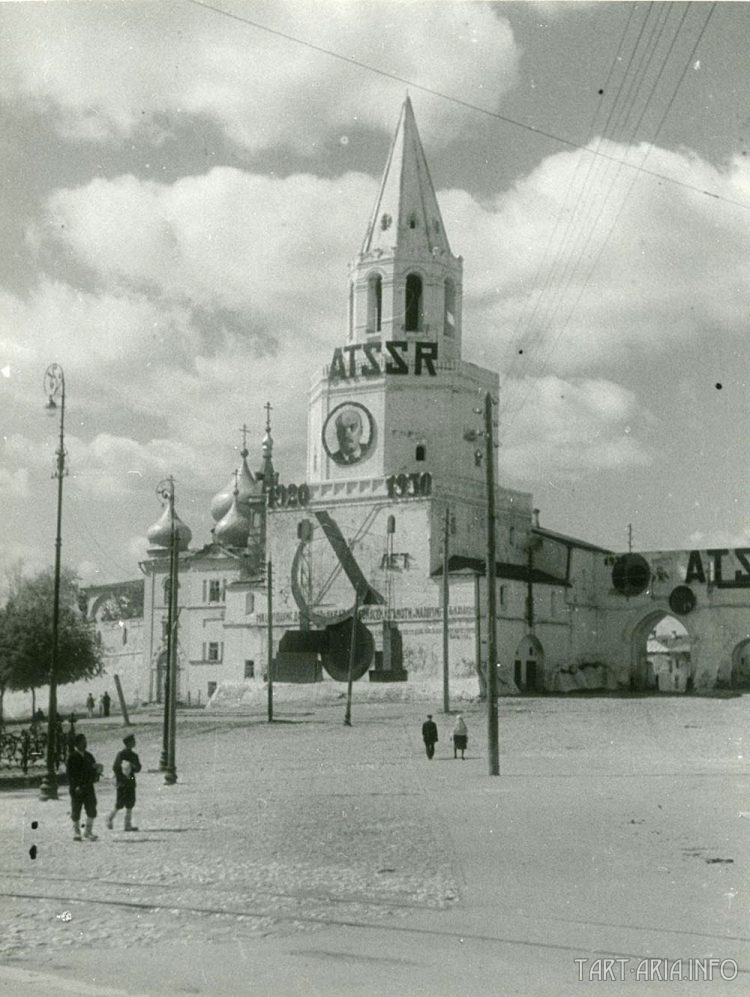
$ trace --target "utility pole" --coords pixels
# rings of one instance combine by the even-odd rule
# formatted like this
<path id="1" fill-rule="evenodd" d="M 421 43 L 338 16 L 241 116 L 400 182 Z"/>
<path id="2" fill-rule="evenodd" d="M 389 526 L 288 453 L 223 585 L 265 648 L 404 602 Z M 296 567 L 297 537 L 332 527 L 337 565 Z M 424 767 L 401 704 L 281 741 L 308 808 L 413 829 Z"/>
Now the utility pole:
<path id="1" fill-rule="evenodd" d="M 450 519 L 450 508 L 446 505 L 444 526 L 443 545 L 442 605 L 443 629 L 443 710 L 445 714 L 450 713 L 449 684 L 449 621 L 448 617 L 449 605 L 449 541 Z"/>
<path id="2" fill-rule="evenodd" d="M 272 564 L 270 558 L 267 563 L 267 676 L 268 684 L 267 688 L 268 694 L 268 722 L 273 722 L 273 623 L 272 619 L 273 605 L 273 587 Z"/>
<path id="3" fill-rule="evenodd" d="M 495 499 L 493 404 L 491 393 L 487 392 L 485 396 L 484 413 L 484 431 L 486 447 L 485 461 L 486 475 L 487 505 L 487 668 L 486 682 L 487 688 L 489 775 L 499 775 L 499 760 L 497 696 L 496 579 Z"/>
<path id="4" fill-rule="evenodd" d="M 352 632 L 351 636 L 348 668 L 347 691 L 347 701 L 344 722 L 345 725 L 352 726 L 351 721 L 352 688 L 353 684 L 353 672 L 356 649 L 356 634 L 358 621 L 359 607 L 359 588 L 355 589 L 355 599 L 354 610 L 352 620 Z"/>

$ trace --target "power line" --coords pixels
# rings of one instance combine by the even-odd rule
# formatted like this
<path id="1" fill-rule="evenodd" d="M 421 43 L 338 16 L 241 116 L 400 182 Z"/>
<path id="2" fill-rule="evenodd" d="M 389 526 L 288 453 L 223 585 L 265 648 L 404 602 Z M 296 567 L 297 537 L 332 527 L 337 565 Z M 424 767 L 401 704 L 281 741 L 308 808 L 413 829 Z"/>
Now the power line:
<path id="1" fill-rule="evenodd" d="M 315 44 L 235 13 L 212 5 L 201 0 L 187 0 L 192 4 L 239 22 L 345 63 L 403 84 L 408 87 L 525 130 L 531 133 L 584 152 L 602 158 L 663 181 L 697 192 L 714 199 L 750 210 L 750 203 L 733 199 L 682 180 L 633 164 L 598 150 L 591 150 L 587 146 L 556 134 L 418 83 L 407 78 Z"/>

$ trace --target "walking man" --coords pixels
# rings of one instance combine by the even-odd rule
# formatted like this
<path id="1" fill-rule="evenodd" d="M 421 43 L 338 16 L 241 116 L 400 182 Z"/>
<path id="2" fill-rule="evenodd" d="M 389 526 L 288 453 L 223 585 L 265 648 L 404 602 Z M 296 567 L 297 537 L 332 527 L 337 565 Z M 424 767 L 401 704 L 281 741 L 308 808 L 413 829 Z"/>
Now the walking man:
<path id="1" fill-rule="evenodd" d="M 116 800 L 115 807 L 106 819 L 106 827 L 112 831 L 114 819 L 120 809 L 125 809 L 125 816 L 124 831 L 129 832 L 139 830 L 132 823 L 132 813 L 136 800 L 136 775 L 141 769 L 141 765 L 138 755 L 134 750 L 136 740 L 134 734 L 127 734 L 123 741 L 125 747 L 118 752 L 113 765 L 113 770 L 116 780 Z"/>
<path id="2" fill-rule="evenodd" d="M 80 822 L 81 812 L 85 808 L 86 820 L 83 840 L 96 841 L 97 837 L 93 832 L 93 826 L 97 813 L 97 801 L 94 785 L 99 779 L 104 767 L 95 761 L 94 756 L 86 750 L 87 742 L 84 733 L 79 733 L 74 737 L 73 750 L 68 757 L 66 765 L 71 803 L 71 818 L 73 823 L 74 841 L 82 841 Z"/>
<path id="3" fill-rule="evenodd" d="M 432 759 L 435 751 L 435 745 L 438 740 L 438 731 L 437 726 L 433 720 L 432 715 L 428 715 L 426 720 L 422 726 L 422 736 L 425 746 L 428 759 Z"/>

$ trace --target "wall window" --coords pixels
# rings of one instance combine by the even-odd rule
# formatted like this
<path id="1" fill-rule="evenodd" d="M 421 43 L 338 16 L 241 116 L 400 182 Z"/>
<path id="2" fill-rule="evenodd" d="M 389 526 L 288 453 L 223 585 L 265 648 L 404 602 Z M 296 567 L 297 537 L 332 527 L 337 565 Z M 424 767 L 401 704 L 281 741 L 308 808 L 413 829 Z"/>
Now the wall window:
<path id="1" fill-rule="evenodd" d="M 217 682 L 213 681 L 207 682 L 207 695 L 209 699 L 215 693 L 217 686 Z"/>
<path id="2" fill-rule="evenodd" d="M 416 448 L 416 452 L 415 456 L 417 462 L 422 462 L 426 460 L 426 448 L 424 444 L 419 444 Z"/>
<path id="3" fill-rule="evenodd" d="M 372 274 L 368 280 L 368 305 L 367 328 L 368 334 L 380 333 L 382 326 L 382 277 L 378 274 Z"/>
<path id="4" fill-rule="evenodd" d="M 446 279 L 444 287 L 444 334 L 451 337 L 455 336 L 456 330 L 456 313 L 455 290 L 454 282 L 450 279 Z"/>
<path id="5" fill-rule="evenodd" d="M 254 593 L 249 592 L 246 593 L 245 608 L 245 614 L 248 615 L 252 614 L 254 611 Z"/>
<path id="6" fill-rule="evenodd" d="M 220 660 L 219 655 L 219 642 L 208 642 L 208 649 L 207 660 L 210 662 L 217 662 Z"/>
<path id="7" fill-rule="evenodd" d="M 420 276 L 416 274 L 407 274 L 405 293 L 405 318 L 404 327 L 405 331 L 419 331 L 422 326 L 422 280 Z"/>
<path id="8" fill-rule="evenodd" d="M 499 604 L 502 608 L 506 606 L 506 586 L 502 584 L 499 588 Z"/>
<path id="9" fill-rule="evenodd" d="M 254 678 L 255 673 L 254 664 L 254 660 L 246 659 L 244 663 L 244 678 L 249 679 Z"/>
<path id="10" fill-rule="evenodd" d="M 208 588 L 208 602 L 217 602 L 221 601 L 221 585 L 219 579 L 210 580 Z"/>

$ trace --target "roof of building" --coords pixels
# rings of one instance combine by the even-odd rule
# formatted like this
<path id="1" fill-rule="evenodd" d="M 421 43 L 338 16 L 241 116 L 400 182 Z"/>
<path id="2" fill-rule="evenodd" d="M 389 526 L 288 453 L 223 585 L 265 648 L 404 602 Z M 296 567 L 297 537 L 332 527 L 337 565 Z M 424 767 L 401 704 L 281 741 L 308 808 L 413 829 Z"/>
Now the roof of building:
<path id="1" fill-rule="evenodd" d="M 576 538 L 541 527 L 533 526 L 532 533 L 558 541 L 568 546 L 601 553 L 608 554 L 614 553 L 611 549 L 602 547 Z"/>

